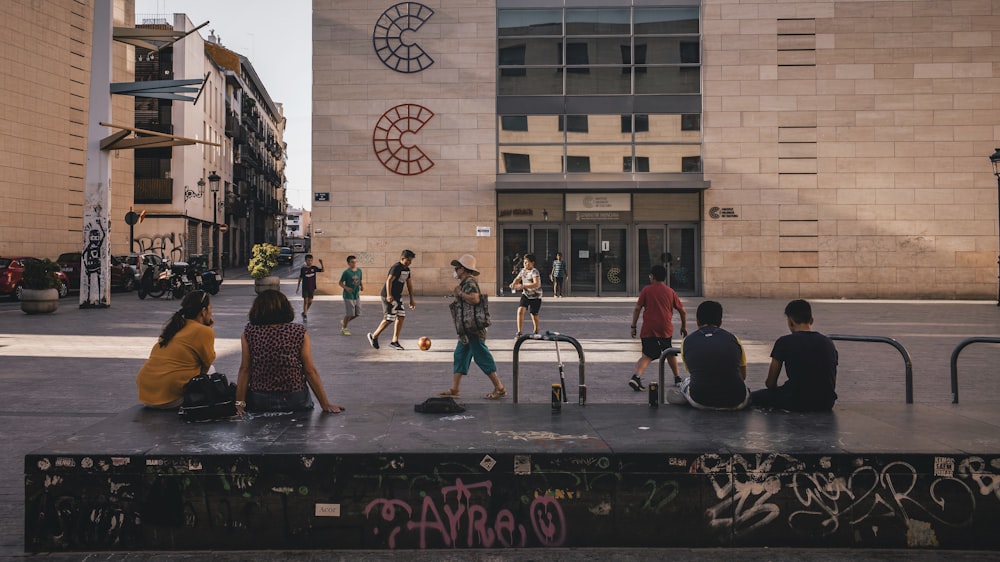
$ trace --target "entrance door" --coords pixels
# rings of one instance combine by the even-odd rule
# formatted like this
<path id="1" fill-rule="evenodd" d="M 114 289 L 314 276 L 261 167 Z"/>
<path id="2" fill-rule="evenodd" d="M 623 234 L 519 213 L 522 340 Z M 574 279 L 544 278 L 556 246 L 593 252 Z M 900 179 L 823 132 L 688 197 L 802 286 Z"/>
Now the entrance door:
<path id="1" fill-rule="evenodd" d="M 663 265 L 667 268 L 668 284 L 681 295 L 696 295 L 698 290 L 697 267 L 696 226 L 681 223 L 680 225 L 641 225 L 638 229 L 638 290 L 649 284 L 648 272 L 653 265 Z"/>
<path id="2" fill-rule="evenodd" d="M 628 277 L 627 258 L 627 229 L 622 226 L 595 226 L 591 227 L 572 227 L 570 233 L 569 276 L 567 286 L 569 293 L 580 296 L 585 295 L 605 296 L 626 294 Z"/>
<path id="3" fill-rule="evenodd" d="M 558 227 L 526 225 L 504 226 L 502 235 L 501 264 L 501 292 L 510 292 L 509 285 L 523 266 L 523 256 L 527 253 L 533 253 L 536 259 L 535 266 L 542 278 L 542 284 L 544 293 L 550 295 L 552 288 L 549 279 L 555 254 L 560 251 L 560 232 Z"/>

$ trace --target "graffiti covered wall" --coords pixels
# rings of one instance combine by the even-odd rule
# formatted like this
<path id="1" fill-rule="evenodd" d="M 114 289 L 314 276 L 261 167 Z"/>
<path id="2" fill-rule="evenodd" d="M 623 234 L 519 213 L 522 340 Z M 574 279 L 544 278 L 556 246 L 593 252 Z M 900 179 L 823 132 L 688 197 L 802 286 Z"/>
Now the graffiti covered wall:
<path id="1" fill-rule="evenodd" d="M 244 455 L 117 457 L 26 457 L 26 546 L 27 551 L 342 548 L 388 549 L 602 547 L 624 546 L 675 547 L 777 546 L 995 549 L 1000 546 L 994 523 L 1000 519 L 1000 457 L 915 455 L 868 457 L 852 455 L 724 454 L 680 455 L 523 455 L 490 453 L 459 455 Z"/>

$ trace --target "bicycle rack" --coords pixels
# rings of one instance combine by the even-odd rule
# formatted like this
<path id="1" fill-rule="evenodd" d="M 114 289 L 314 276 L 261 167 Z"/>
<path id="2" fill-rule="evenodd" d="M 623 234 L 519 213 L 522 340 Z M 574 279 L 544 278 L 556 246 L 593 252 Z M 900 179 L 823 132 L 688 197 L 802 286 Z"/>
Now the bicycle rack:
<path id="1" fill-rule="evenodd" d="M 679 355 L 681 351 L 679 348 L 671 347 L 662 352 L 659 359 L 659 404 L 665 404 L 665 371 L 664 364 L 668 357 Z"/>
<path id="2" fill-rule="evenodd" d="M 584 406 L 586 401 L 585 364 L 584 353 L 582 348 L 578 341 L 574 338 L 555 332 L 548 331 L 544 335 L 540 334 L 529 334 L 520 336 L 516 341 L 513 349 L 512 384 L 513 403 L 518 403 L 519 359 L 519 351 L 522 344 L 527 340 L 553 341 L 568 342 L 576 348 L 578 354 L 579 374 L 579 392 L 578 403 Z"/>
<path id="3" fill-rule="evenodd" d="M 912 363 L 909 355 L 903 346 L 897 341 L 891 338 L 879 336 L 861 336 L 837 334 L 829 334 L 828 337 L 832 340 L 885 343 L 891 345 L 899 351 L 903 358 L 905 366 L 905 396 L 907 404 L 913 404 L 913 378 Z"/>
<path id="4" fill-rule="evenodd" d="M 973 343 L 1000 343 L 1000 338 L 996 337 L 972 337 L 964 340 L 956 347 L 952 353 L 950 363 L 952 399 L 952 403 L 956 405 L 959 401 L 958 386 L 957 363 L 958 357 L 960 353 L 964 348 Z"/>

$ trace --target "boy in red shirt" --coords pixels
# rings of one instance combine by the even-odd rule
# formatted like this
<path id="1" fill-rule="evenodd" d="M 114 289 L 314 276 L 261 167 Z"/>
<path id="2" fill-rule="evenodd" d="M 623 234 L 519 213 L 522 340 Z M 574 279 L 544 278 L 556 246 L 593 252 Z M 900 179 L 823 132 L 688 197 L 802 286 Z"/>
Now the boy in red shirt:
<path id="1" fill-rule="evenodd" d="M 636 363 L 635 372 L 628 381 L 629 386 L 636 392 L 646 390 L 640 377 L 652 361 L 659 359 L 662 352 L 672 346 L 673 326 L 672 322 L 673 310 L 677 310 L 681 319 L 681 328 L 680 333 L 682 338 L 687 335 L 686 324 L 686 312 L 676 292 L 665 283 L 667 273 L 664 265 L 654 265 L 650 270 L 651 283 L 640 291 L 633 313 L 631 328 L 631 337 L 635 339 L 639 317 L 642 312 L 643 325 L 640 334 L 642 345 L 642 354 Z M 674 375 L 675 383 L 680 380 L 676 355 L 666 358 Z"/>

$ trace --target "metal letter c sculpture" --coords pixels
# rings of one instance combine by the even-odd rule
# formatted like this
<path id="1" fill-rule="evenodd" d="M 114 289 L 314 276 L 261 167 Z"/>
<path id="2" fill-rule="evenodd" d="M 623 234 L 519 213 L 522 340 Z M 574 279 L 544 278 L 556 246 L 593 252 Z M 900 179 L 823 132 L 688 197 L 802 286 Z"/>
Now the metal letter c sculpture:
<path id="1" fill-rule="evenodd" d="M 377 157 L 384 167 L 396 174 L 407 176 L 420 174 L 433 167 L 434 163 L 418 146 L 404 144 L 402 138 L 405 133 L 417 133 L 435 114 L 428 109 L 417 104 L 400 104 L 390 109 L 381 116 L 373 131 L 373 148 Z"/>
<path id="2" fill-rule="evenodd" d="M 417 31 L 435 12 L 430 8 L 417 2 L 402 2 L 394 5 L 381 14 L 375 25 L 372 37 L 375 53 L 388 68 L 401 73 L 414 73 L 419 72 L 432 65 L 434 61 L 420 46 L 414 43 L 405 43 L 402 36 L 405 31 Z"/>

